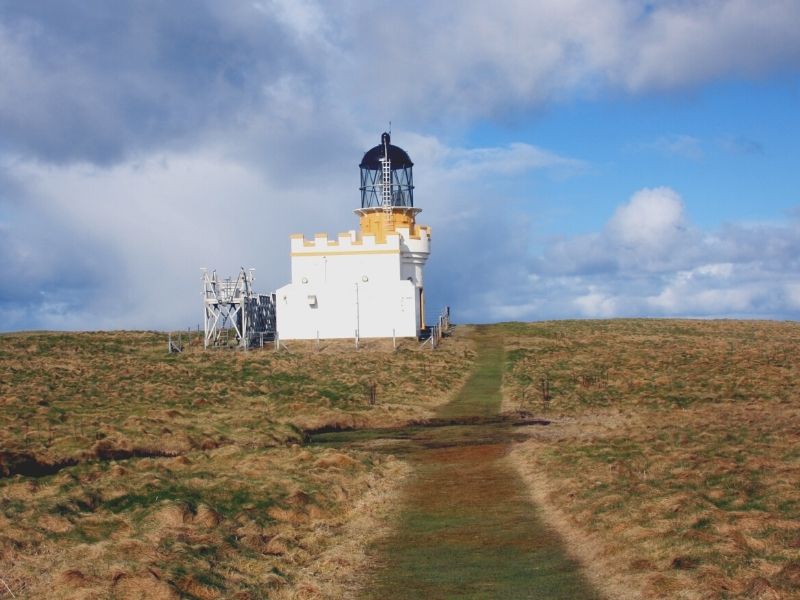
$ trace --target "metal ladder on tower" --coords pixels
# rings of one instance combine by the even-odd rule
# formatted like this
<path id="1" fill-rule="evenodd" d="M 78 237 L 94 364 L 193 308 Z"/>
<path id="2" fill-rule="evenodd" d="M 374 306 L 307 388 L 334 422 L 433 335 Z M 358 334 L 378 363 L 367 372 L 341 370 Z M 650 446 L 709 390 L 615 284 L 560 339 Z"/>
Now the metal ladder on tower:
<path id="1" fill-rule="evenodd" d="M 382 167 L 382 205 L 385 223 L 385 230 L 387 233 L 393 229 L 392 216 L 392 185 L 391 162 L 388 155 L 381 159 Z"/>

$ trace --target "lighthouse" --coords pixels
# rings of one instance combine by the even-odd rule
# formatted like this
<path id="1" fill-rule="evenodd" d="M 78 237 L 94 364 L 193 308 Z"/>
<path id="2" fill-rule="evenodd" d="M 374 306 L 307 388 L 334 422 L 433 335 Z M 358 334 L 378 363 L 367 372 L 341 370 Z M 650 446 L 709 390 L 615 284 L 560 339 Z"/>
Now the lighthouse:
<path id="1" fill-rule="evenodd" d="M 302 234 L 291 235 L 291 282 L 275 291 L 277 332 L 280 340 L 303 339 L 418 337 L 425 328 L 423 269 L 430 252 L 431 233 L 429 227 L 417 224 L 416 217 L 422 210 L 414 205 L 413 164 L 407 152 L 391 143 L 390 133 L 382 133 L 380 144 L 366 151 L 359 166 L 361 206 L 354 211 L 358 219 L 358 228 L 340 234 L 333 240 L 324 233 L 318 233 L 310 240 Z"/>

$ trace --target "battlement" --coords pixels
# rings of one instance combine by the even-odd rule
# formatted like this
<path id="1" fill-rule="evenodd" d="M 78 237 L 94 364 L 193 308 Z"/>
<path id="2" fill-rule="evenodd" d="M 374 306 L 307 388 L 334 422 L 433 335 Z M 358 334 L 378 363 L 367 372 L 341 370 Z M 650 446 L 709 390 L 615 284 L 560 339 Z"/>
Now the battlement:
<path id="1" fill-rule="evenodd" d="M 326 255 L 361 253 L 429 252 L 430 242 L 430 227 L 411 224 L 410 226 L 400 227 L 384 236 L 373 234 L 360 234 L 354 230 L 339 233 L 335 239 L 330 239 L 326 233 L 316 233 L 312 239 L 306 239 L 303 234 L 294 234 L 290 236 L 292 256 L 312 256 L 322 253 Z"/>

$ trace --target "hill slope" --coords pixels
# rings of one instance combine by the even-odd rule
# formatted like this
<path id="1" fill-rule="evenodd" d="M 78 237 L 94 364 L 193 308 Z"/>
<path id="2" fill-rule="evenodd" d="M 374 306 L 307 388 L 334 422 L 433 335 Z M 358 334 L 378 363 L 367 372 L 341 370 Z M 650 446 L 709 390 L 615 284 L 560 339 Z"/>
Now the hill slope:
<path id="1" fill-rule="evenodd" d="M 517 447 L 511 458 L 528 480 L 533 496 L 610 597 L 659 598 L 798 597 L 800 590 L 800 325 L 793 323 L 717 321 L 623 320 L 500 325 L 497 332 L 505 337 L 508 353 L 505 389 L 507 407 L 534 406 L 555 420 L 551 428 L 534 430 L 529 441 Z M 542 395 L 542 379 L 549 385 L 551 398 L 545 410 Z"/>
<path id="2" fill-rule="evenodd" d="M 0 336 L 0 576 L 18 598 L 177 598 L 350 597 L 357 593 L 367 568 L 364 548 L 391 525 L 398 492 L 410 466 L 387 450 L 375 428 L 362 442 L 333 448 L 304 443 L 303 428 L 390 427 L 433 415 L 456 392 L 473 368 L 476 354 L 470 328 L 460 328 L 435 353 L 408 343 L 395 354 L 387 343 L 370 342 L 359 352 L 344 343 L 290 345 L 290 352 L 202 352 L 196 345 L 181 355 L 167 355 L 163 335 L 150 333 L 20 334 Z M 594 584 L 612 598 L 787 598 L 800 596 L 800 325 L 792 323 L 717 321 L 617 320 L 500 324 L 482 329 L 504 346 L 503 399 L 505 411 L 524 410 L 551 420 L 548 426 L 514 427 L 516 444 L 505 460 L 522 475 L 541 516 L 557 529 Z"/>
<path id="3" fill-rule="evenodd" d="M 359 541 L 343 540 L 345 534 L 372 535 L 368 518 L 407 470 L 401 462 L 378 453 L 303 447 L 302 427 L 388 425 L 430 415 L 433 407 L 445 402 L 467 373 L 474 355 L 469 342 L 457 337 L 435 353 L 407 340 L 393 353 L 390 344 L 366 340 L 359 352 L 346 343 L 324 343 L 319 351 L 312 345 L 290 344 L 290 351 L 204 352 L 195 343 L 182 354 L 167 354 L 164 334 L 117 331 L 113 333 L 43 333 L 0 335 L 0 576 L 18 598 L 177 598 L 260 598 L 303 586 L 312 597 L 316 586 L 332 595 L 358 566 Z M 326 560 L 328 574 L 314 572 L 314 563 Z M 336 545 L 347 542 L 347 549 L 337 554 Z M 346 528 L 361 519 L 361 529 Z M 0 584 L 0 599 L 8 593 Z"/>

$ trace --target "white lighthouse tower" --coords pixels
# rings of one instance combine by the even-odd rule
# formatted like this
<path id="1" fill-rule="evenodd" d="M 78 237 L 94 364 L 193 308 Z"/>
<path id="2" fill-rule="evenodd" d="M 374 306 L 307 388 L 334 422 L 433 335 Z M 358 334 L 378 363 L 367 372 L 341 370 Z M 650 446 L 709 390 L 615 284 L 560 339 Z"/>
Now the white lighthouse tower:
<path id="1" fill-rule="evenodd" d="M 425 327 L 424 312 L 423 268 L 430 252 L 430 228 L 415 222 L 421 209 L 414 206 L 413 164 L 405 150 L 391 144 L 389 133 L 382 133 L 380 144 L 367 152 L 360 163 L 361 179 L 361 207 L 354 212 L 359 218 L 359 229 L 337 234 L 337 239 L 329 239 L 327 234 L 317 234 L 310 240 L 299 234 L 291 235 L 291 283 L 277 290 L 275 300 L 277 332 L 280 339 L 417 337 Z"/>

